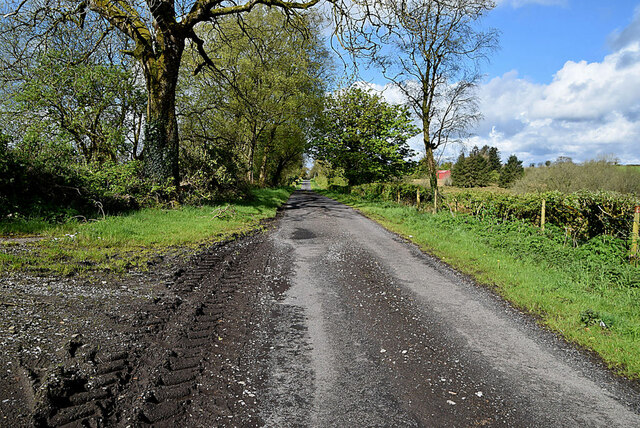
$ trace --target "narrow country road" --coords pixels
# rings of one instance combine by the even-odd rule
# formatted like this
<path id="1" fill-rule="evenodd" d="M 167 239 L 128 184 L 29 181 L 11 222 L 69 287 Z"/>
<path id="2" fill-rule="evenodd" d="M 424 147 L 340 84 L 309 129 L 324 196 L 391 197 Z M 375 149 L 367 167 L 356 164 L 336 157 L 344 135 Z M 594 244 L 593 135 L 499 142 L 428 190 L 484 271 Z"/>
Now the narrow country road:
<path id="1" fill-rule="evenodd" d="M 271 321 L 273 329 L 269 350 L 265 354 L 266 374 L 259 406 L 259 414 L 267 426 L 368 427 L 417 426 L 432 427 L 500 426 L 533 427 L 635 427 L 640 426 L 640 396 L 632 384 L 620 381 L 580 352 L 562 342 L 498 298 L 346 206 L 311 192 L 306 181 L 302 190 L 293 194 L 276 231 L 271 236 L 274 247 L 292 262 L 290 286 L 283 299 L 274 304 Z"/>

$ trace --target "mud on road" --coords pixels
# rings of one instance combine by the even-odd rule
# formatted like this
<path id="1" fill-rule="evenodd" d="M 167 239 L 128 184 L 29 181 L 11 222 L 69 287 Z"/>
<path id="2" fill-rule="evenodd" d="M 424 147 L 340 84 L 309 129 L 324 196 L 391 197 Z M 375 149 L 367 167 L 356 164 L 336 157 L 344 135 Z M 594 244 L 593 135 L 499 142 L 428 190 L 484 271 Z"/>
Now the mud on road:
<path id="1" fill-rule="evenodd" d="M 0 398 L 0 427 L 38 426 L 47 427 L 80 426 L 262 426 L 256 405 L 261 376 L 259 360 L 268 347 L 259 341 L 269 337 L 256 333 L 267 328 L 270 307 L 286 287 L 286 256 L 272 249 L 265 233 L 258 234 L 205 249 L 185 263 L 176 255 L 157 261 L 150 274 L 133 273 L 125 277 L 97 277 L 87 280 L 35 277 L 22 274 L 2 277 L 0 293 L 2 304 Z"/>

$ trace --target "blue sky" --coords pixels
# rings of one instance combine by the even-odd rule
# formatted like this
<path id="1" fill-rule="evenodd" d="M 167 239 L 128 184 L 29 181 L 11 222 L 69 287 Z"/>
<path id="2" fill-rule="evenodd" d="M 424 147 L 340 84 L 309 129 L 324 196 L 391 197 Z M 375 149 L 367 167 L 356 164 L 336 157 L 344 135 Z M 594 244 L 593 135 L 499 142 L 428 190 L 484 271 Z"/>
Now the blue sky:
<path id="1" fill-rule="evenodd" d="M 485 72 L 491 77 L 499 76 L 514 69 L 518 70 L 520 75 L 539 83 L 550 83 L 555 73 L 569 60 L 577 61 L 584 60 L 591 62 L 602 60 L 605 55 L 611 52 L 607 39 L 613 32 L 621 30 L 630 24 L 638 1 L 608 0 L 509 1 L 504 1 L 484 19 L 483 26 L 496 28 L 501 31 L 500 45 L 501 49 L 492 56 L 490 64 L 484 67 Z"/>
<path id="2" fill-rule="evenodd" d="M 482 22 L 482 26 L 496 28 L 501 32 L 500 49 L 482 69 L 486 76 L 479 88 L 480 109 L 485 117 L 473 131 L 474 135 L 464 143 L 465 149 L 486 144 L 498 147 L 503 159 L 514 153 L 527 164 L 554 160 L 560 156 L 568 156 L 579 162 L 602 156 L 614 157 L 624 164 L 640 164 L 640 1 L 612 0 L 497 0 L 498 5 Z M 391 102 L 400 102 L 399 94 L 378 76 L 368 72 L 365 78 Z M 457 145 L 446 148 L 442 159 L 454 159 L 463 147 Z M 424 151 L 419 138 L 413 138 L 410 144 L 417 150 Z"/>

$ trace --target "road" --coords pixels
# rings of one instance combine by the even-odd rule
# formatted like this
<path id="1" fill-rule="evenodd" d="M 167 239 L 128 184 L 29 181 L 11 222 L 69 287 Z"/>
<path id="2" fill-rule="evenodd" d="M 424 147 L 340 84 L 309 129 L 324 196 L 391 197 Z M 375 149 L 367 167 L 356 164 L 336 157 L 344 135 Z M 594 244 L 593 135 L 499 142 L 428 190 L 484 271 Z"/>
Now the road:
<path id="1" fill-rule="evenodd" d="M 346 206 L 311 192 L 306 181 L 303 189 L 293 194 L 276 231 L 271 235 L 272 245 L 292 262 L 288 292 L 274 304 L 272 343 L 266 355 L 266 380 L 262 388 L 259 411 L 267 426 L 370 427 L 411 426 L 469 426 L 566 427 L 577 426 L 640 427 L 640 397 L 634 384 L 619 380 L 590 358 L 537 326 L 530 317 L 520 313 L 488 291 Z"/>

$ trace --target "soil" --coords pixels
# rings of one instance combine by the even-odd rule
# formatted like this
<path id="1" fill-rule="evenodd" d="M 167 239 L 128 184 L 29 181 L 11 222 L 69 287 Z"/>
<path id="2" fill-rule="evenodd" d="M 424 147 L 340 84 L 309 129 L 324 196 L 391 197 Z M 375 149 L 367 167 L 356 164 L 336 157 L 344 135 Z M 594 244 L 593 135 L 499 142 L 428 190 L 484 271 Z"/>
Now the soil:
<path id="1" fill-rule="evenodd" d="M 282 256 L 270 246 L 265 232 L 200 249 L 197 254 L 185 258 L 186 250 L 159 257 L 148 272 L 131 272 L 124 276 L 97 274 L 90 277 L 45 277 L 24 273 L 4 274 L 0 279 L 0 347 L 0 426 L 12 427 L 113 426 L 258 426 L 262 424 L 256 409 L 256 395 L 261 375 L 255 362 L 267 346 L 268 335 L 257 336 L 255 327 L 266 323 L 270 302 L 275 301 L 286 287 Z"/>

